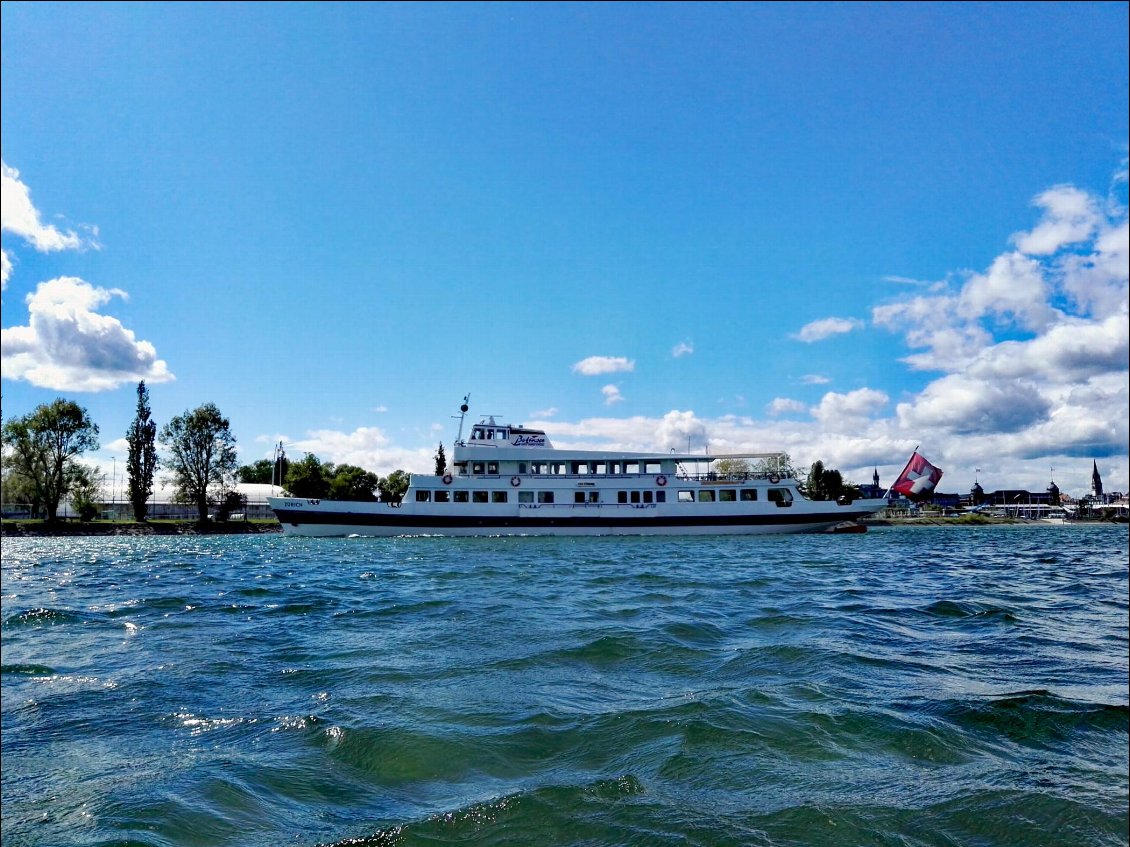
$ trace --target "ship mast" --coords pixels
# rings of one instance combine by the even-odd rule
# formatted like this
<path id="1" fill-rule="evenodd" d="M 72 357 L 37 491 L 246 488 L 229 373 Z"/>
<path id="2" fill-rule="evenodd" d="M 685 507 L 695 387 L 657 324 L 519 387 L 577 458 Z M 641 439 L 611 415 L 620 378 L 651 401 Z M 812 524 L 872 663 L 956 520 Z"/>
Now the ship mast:
<path id="1" fill-rule="evenodd" d="M 462 430 L 466 413 L 469 411 L 469 392 L 464 398 L 464 400 L 460 407 L 460 423 L 456 442 L 457 444 L 462 442 Z"/>

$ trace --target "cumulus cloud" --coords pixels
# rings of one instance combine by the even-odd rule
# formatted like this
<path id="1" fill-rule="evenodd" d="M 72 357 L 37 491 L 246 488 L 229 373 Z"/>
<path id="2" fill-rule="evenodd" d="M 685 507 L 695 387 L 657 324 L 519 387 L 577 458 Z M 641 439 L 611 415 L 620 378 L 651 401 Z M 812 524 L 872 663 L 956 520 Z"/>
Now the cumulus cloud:
<path id="1" fill-rule="evenodd" d="M 60 277 L 40 284 L 26 299 L 29 312 L 29 325 L 6 328 L 0 331 L 0 352 L 4 378 L 25 380 L 36 386 L 57 390 L 98 391 L 113 389 L 123 384 L 144 380 L 152 384 L 175 379 L 150 342 L 139 339 L 115 318 L 101 314 L 97 310 L 115 297 L 126 297 L 121 290 L 97 288 L 76 277 Z"/>
<path id="2" fill-rule="evenodd" d="M 824 395 L 820 402 L 812 411 L 813 416 L 827 428 L 832 430 L 851 429 L 858 428 L 862 419 L 871 417 L 884 407 L 889 401 L 888 395 L 881 391 L 868 388 L 862 388 L 848 393 L 830 392 Z"/>
<path id="3" fill-rule="evenodd" d="M 43 222 L 38 211 L 32 202 L 29 188 L 20 179 L 18 171 L 0 160 L 0 231 L 15 234 L 40 252 L 80 249 L 85 246 L 93 246 L 93 241 L 85 239 L 72 230 L 63 230 Z M 2 276 L 0 282 L 5 289 L 12 271 L 12 265 L 8 252 L 4 249 L 2 259 Z"/>
<path id="4" fill-rule="evenodd" d="M 831 379 L 826 376 L 818 374 L 806 374 L 801 377 L 799 381 L 803 384 L 812 385 L 822 385 L 830 383 Z"/>
<path id="5" fill-rule="evenodd" d="M 693 411 L 682 411 L 672 410 L 664 415 L 655 430 L 655 439 L 660 450 L 672 450 L 680 451 L 689 450 L 688 445 L 705 444 L 707 436 L 707 428 L 705 423 L 694 415 Z"/>
<path id="6" fill-rule="evenodd" d="M 898 419 L 907 430 L 941 429 L 958 435 L 996 433 L 1014 433 L 1044 420 L 1050 412 L 1050 404 L 1032 383 L 1019 381 L 988 382 L 959 375 L 949 375 L 932 383 L 912 402 L 898 404 L 897 411 Z"/>
<path id="7" fill-rule="evenodd" d="M 1102 223 L 1103 216 L 1097 198 L 1069 184 L 1051 188 L 1037 196 L 1033 202 L 1044 210 L 1043 218 L 1031 232 L 1015 234 L 1012 239 L 1020 252 L 1031 255 L 1050 255 L 1067 246 L 1088 240 Z"/>
<path id="8" fill-rule="evenodd" d="M 599 375 L 620 372 L 633 372 L 635 367 L 635 362 L 624 357 L 592 356 L 575 363 L 572 367 L 572 371 L 587 376 Z"/>
<path id="9" fill-rule="evenodd" d="M 802 327 L 798 332 L 791 336 L 795 339 L 806 343 L 810 343 L 828 338 L 836 335 L 849 333 L 863 327 L 863 322 L 857 319 L 849 319 L 834 317 L 811 322 Z"/>
<path id="10" fill-rule="evenodd" d="M 777 416 L 785 414 L 793 414 L 806 413 L 808 410 L 808 405 L 800 401 L 787 398 L 776 398 L 768 404 L 767 410 L 770 415 Z"/>

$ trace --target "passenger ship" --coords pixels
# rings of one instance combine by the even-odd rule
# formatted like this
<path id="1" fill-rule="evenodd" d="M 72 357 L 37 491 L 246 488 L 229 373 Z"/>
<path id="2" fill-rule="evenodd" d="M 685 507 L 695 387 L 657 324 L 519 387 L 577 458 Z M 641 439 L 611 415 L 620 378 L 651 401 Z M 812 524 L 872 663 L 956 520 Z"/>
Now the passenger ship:
<path id="1" fill-rule="evenodd" d="M 715 455 L 555 449 L 543 430 L 498 423 L 491 416 L 472 426 L 468 440 L 462 440 L 462 415 L 450 472 L 440 475 L 411 474 L 408 492 L 397 502 L 332 501 L 281 496 L 268 499 L 286 534 L 310 536 L 397 536 L 401 535 L 492 536 L 752 534 L 822 532 L 860 520 L 888 505 L 885 499 L 814 501 L 804 497 L 795 479 L 780 471 L 780 453 L 719 454 Z M 776 472 L 725 474 L 701 469 L 719 459 L 762 460 L 759 465 L 779 468 Z"/>

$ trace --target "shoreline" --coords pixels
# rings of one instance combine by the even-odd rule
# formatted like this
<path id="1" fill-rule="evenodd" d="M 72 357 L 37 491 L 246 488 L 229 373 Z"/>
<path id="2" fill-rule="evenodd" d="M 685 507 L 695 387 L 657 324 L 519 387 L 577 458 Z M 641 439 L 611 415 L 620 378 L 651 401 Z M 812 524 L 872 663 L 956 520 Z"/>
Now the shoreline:
<path id="1" fill-rule="evenodd" d="M 248 535 L 282 533 L 281 523 L 265 521 L 241 521 L 222 523 L 201 523 L 194 521 L 170 521 L 158 520 L 143 523 L 111 522 L 92 521 L 87 523 L 64 521 L 49 525 L 39 521 L 3 520 L 0 524 L 0 537 L 80 537 L 103 536 L 155 536 L 178 535 Z"/>

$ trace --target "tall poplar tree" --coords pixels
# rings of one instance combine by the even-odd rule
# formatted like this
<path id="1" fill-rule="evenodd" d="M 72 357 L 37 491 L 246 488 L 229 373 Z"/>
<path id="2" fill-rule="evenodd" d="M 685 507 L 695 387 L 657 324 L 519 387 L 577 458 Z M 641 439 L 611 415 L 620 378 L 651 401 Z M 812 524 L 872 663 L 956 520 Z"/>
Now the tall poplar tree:
<path id="1" fill-rule="evenodd" d="M 151 416 L 148 390 L 143 380 L 137 386 L 137 409 L 135 418 L 127 431 L 126 438 L 129 446 L 127 463 L 128 483 L 128 495 L 133 509 L 135 520 L 141 522 L 146 521 L 148 514 L 148 499 L 152 495 L 155 472 L 159 463 L 155 445 L 157 428 Z"/>

